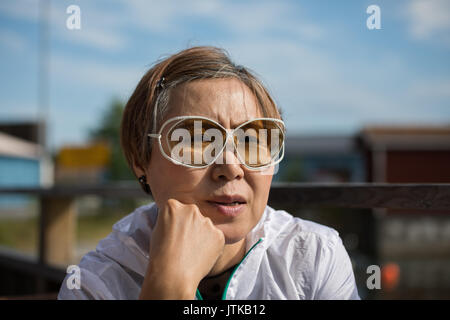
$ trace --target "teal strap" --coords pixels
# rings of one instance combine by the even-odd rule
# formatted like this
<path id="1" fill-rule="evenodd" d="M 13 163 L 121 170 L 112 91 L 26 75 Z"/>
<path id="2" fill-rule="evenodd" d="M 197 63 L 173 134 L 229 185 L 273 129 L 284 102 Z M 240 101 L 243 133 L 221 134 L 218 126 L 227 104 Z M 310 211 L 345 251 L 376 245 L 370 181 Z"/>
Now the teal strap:
<path id="1" fill-rule="evenodd" d="M 226 300 L 227 291 L 231 280 L 235 272 L 241 264 L 253 249 L 258 244 L 262 241 L 262 238 L 260 238 L 249 250 L 245 255 L 238 265 L 235 267 L 230 276 L 227 282 L 222 296 L 222 300 Z"/>
<path id="2" fill-rule="evenodd" d="M 235 272 L 241 264 L 253 249 L 258 244 L 262 241 L 262 238 L 260 238 L 249 250 L 245 255 L 241 261 L 236 266 L 233 270 L 227 282 L 222 295 L 222 300 L 226 300 L 227 291 L 231 280 Z M 198 288 L 197 287 L 196 294 L 196 298 L 199 300 L 204 300 Z"/>
<path id="3" fill-rule="evenodd" d="M 196 291 L 196 296 L 197 300 L 203 300 L 203 298 L 199 290 L 198 291 L 198 287 Z"/>

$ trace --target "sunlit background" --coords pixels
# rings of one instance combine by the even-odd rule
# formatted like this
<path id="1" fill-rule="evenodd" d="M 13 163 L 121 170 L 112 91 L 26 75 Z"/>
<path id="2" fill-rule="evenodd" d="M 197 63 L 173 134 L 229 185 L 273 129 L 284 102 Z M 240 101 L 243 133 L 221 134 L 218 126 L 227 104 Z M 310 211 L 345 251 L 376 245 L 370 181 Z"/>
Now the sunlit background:
<path id="1" fill-rule="evenodd" d="M 143 75 L 155 61 L 189 47 L 199 45 L 213 45 L 226 49 L 235 63 L 249 67 L 263 80 L 280 108 L 287 127 L 286 157 L 273 180 L 277 182 L 324 182 L 450 183 L 450 2 L 445 0 L 265 1 L 243 1 L 195 0 L 191 1 L 75 0 L 2 0 L 0 6 L 0 187 L 46 187 L 56 185 L 99 185 L 135 179 L 122 157 L 117 134 L 123 106 Z M 390 212 L 386 210 L 318 210 L 290 208 L 292 214 L 331 226 L 338 230 L 351 257 L 362 298 L 450 298 L 450 212 Z M 20 254 L 32 258 L 38 256 L 39 200 L 37 195 L 9 194 L 0 197 L 0 244 L 6 255 Z M 90 196 L 76 198 L 76 239 L 70 263 L 78 263 L 82 255 L 95 248 L 96 243 L 110 232 L 112 224 L 148 199 L 113 200 Z M 366 267 L 372 264 L 383 266 L 383 289 L 368 290 Z M 0 295 L 9 296 L 32 293 L 25 284 L 22 289 L 12 282 L 0 286 Z M 367 22 L 371 15 L 366 11 L 371 4 L 380 8 L 381 29 L 368 29 Z M 80 8 L 80 28 L 70 29 L 67 24 L 74 12 L 67 10 L 72 4 Z"/>

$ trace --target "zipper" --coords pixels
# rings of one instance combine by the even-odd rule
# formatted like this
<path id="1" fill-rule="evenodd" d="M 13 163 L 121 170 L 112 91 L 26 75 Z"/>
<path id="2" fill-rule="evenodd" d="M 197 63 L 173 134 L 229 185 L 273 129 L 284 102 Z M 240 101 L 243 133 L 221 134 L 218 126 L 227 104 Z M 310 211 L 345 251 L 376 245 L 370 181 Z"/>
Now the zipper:
<path id="1" fill-rule="evenodd" d="M 246 258 L 249 254 L 262 240 L 262 238 L 260 238 L 249 250 L 244 256 L 243 258 L 239 263 L 233 270 L 225 286 L 222 296 L 221 300 L 226 300 L 226 296 L 229 285 L 232 278 L 234 274 L 241 264 Z M 196 298 L 199 300 L 203 300 L 203 298 L 200 292 L 197 287 L 196 294 Z"/>

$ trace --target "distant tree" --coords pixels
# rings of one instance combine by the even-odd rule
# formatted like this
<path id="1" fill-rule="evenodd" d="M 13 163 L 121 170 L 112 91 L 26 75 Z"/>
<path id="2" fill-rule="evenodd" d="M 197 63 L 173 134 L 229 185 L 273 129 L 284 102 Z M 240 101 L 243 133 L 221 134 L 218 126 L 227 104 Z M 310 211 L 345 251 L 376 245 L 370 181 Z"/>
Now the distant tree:
<path id="1" fill-rule="evenodd" d="M 297 182 L 304 181 L 302 166 L 302 163 L 300 159 L 293 159 L 285 158 L 284 169 L 281 173 L 279 180 L 279 181 L 288 182 Z"/>
<path id="2" fill-rule="evenodd" d="M 112 181 L 123 180 L 135 180 L 135 178 L 125 159 L 120 146 L 120 138 L 119 134 L 122 115 L 124 108 L 124 103 L 115 97 L 111 102 L 110 106 L 105 110 L 101 118 L 101 121 L 98 127 L 90 130 L 89 135 L 90 140 L 97 140 L 105 141 L 109 144 L 111 152 L 111 157 L 108 169 L 108 179 Z"/>

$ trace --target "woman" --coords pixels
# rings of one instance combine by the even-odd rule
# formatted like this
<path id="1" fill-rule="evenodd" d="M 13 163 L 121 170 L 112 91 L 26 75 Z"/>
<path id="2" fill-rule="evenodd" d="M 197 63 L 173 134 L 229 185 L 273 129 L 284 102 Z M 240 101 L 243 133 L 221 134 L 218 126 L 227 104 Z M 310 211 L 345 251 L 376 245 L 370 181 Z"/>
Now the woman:
<path id="1" fill-rule="evenodd" d="M 152 195 L 155 202 L 137 209 L 114 225 L 112 233 L 98 244 L 96 251 L 88 253 L 80 262 L 81 278 L 81 289 L 69 289 L 64 282 L 59 293 L 59 299 L 353 299 L 359 299 L 350 260 L 337 232 L 330 228 L 294 217 L 285 211 L 272 209 L 267 204 L 274 167 L 283 158 L 285 129 L 279 110 L 261 82 L 244 67 L 234 65 L 223 50 L 212 47 L 193 47 L 171 56 L 154 65 L 143 77 L 127 103 L 122 120 L 121 139 L 125 156 L 143 189 Z"/>

